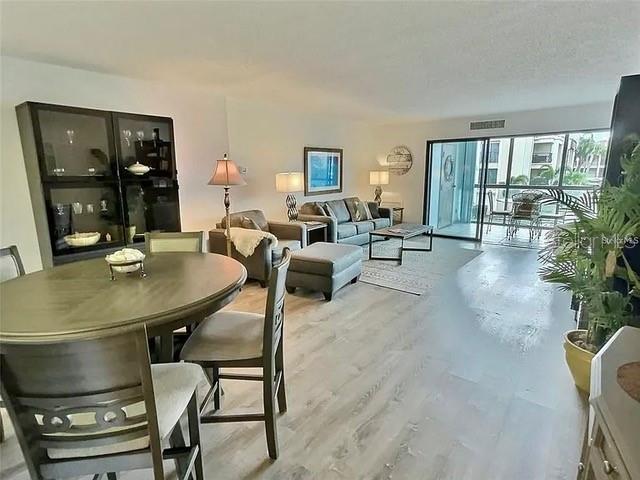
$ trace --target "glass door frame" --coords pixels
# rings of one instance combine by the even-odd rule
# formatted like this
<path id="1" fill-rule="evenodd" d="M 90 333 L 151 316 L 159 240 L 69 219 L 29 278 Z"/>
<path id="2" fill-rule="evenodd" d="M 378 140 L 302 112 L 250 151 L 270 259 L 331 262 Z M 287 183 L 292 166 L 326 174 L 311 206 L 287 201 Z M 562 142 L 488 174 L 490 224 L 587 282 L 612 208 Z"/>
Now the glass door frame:
<path id="1" fill-rule="evenodd" d="M 424 196 L 422 218 L 427 225 L 431 225 L 430 220 L 431 181 L 432 165 L 432 151 L 435 144 L 478 142 L 482 142 L 482 151 L 478 186 L 479 190 L 479 195 L 476 216 L 476 227 L 475 236 L 450 235 L 436 232 L 435 224 L 433 236 L 448 238 L 481 242 L 483 235 L 484 217 L 483 213 L 486 207 L 486 196 L 489 144 L 490 137 L 472 137 L 468 138 L 430 140 L 426 141 L 426 162 L 424 186 Z"/>
<path id="2" fill-rule="evenodd" d="M 431 192 L 431 185 L 430 178 L 432 162 L 431 154 L 433 144 L 451 143 L 473 141 L 484 141 L 484 151 L 479 188 L 482 197 L 478 203 L 479 207 L 477 214 L 479 220 L 476 224 L 476 234 L 475 238 L 462 236 L 448 235 L 434 232 L 434 236 L 482 242 L 485 222 L 484 215 L 480 214 L 486 210 L 486 198 L 487 190 L 494 188 L 505 189 L 506 197 L 512 189 L 525 190 L 533 190 L 548 189 L 568 191 L 578 191 L 599 188 L 587 185 L 565 185 L 564 180 L 566 174 L 568 141 L 569 137 L 573 134 L 581 134 L 610 132 L 610 126 L 599 128 L 571 129 L 568 130 L 536 132 L 532 133 L 523 133 L 495 134 L 491 136 L 445 139 L 427 140 L 426 145 L 425 159 L 426 163 L 422 220 L 429 224 L 429 212 Z M 514 141 L 519 138 L 545 136 L 550 135 L 564 135 L 564 141 L 558 183 L 554 185 L 513 185 L 510 180 L 513 162 Z M 506 178 L 505 184 L 488 184 L 489 152 L 489 146 L 492 139 L 510 139 Z M 609 137 L 607 153 L 610 147 L 611 137 Z"/>

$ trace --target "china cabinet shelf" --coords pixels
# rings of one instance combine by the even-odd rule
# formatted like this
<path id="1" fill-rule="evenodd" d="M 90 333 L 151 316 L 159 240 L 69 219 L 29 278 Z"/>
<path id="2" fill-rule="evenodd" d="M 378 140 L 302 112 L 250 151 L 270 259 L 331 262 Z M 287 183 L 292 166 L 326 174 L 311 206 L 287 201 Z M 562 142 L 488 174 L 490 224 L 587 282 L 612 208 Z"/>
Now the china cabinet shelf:
<path id="1" fill-rule="evenodd" d="M 43 265 L 47 266 L 104 254 L 127 245 L 140 244 L 146 231 L 180 231 L 180 220 L 173 123 L 172 118 L 54 105 L 27 101 L 16 108 Z M 76 233 L 95 233 L 100 235 L 98 240 L 87 246 L 70 245 L 64 237 Z"/>

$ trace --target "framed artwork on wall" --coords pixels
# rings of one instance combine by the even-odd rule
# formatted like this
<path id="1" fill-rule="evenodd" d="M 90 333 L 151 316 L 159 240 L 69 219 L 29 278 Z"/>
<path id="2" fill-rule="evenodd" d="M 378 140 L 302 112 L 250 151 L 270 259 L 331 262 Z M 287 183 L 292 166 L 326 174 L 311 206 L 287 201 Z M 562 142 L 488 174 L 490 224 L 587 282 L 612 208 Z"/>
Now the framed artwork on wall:
<path id="1" fill-rule="evenodd" d="M 343 170 L 343 150 L 332 148 L 304 147 L 304 154 L 305 195 L 314 195 L 336 193 L 342 192 Z"/>

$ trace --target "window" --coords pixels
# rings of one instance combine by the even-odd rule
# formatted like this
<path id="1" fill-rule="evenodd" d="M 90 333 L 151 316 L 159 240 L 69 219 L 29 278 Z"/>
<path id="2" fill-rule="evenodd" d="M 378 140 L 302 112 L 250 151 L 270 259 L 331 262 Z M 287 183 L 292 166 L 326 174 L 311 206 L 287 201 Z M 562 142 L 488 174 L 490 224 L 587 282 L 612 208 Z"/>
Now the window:
<path id="1" fill-rule="evenodd" d="M 600 131 L 522 136 L 489 139 L 487 178 L 487 192 L 492 191 L 494 209 L 511 209 L 513 194 L 552 187 L 561 188 L 571 195 L 579 196 L 588 190 L 602 185 L 605 172 L 609 130 Z M 557 213 L 558 207 L 552 204 L 542 206 L 543 213 Z"/>
<path id="2" fill-rule="evenodd" d="M 603 132 L 595 132 L 575 133 L 568 136 L 568 145 L 563 179 L 562 184 L 568 186 L 599 186 L 602 184 L 606 162 L 606 156 L 609 137 L 609 131 Z"/>
<path id="3" fill-rule="evenodd" d="M 498 163 L 499 160 L 500 144 L 498 141 L 491 141 L 489 147 L 489 156 L 488 161 L 491 165 L 492 164 Z"/>
<path id="4" fill-rule="evenodd" d="M 511 138 L 495 138 L 490 140 L 488 150 L 488 159 L 487 184 L 505 184 L 507 179 L 507 175 L 509 159 L 509 155 L 511 142 Z"/>

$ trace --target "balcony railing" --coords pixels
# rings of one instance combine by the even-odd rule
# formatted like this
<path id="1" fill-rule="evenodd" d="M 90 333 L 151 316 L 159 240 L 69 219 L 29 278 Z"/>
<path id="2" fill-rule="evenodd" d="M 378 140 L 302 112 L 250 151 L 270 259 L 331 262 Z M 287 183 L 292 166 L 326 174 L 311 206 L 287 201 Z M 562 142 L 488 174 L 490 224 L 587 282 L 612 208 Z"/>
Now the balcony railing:
<path id="1" fill-rule="evenodd" d="M 541 154 L 534 153 L 532 156 L 532 163 L 538 164 L 543 163 L 551 163 L 552 161 L 552 157 L 551 153 L 547 153 Z"/>

